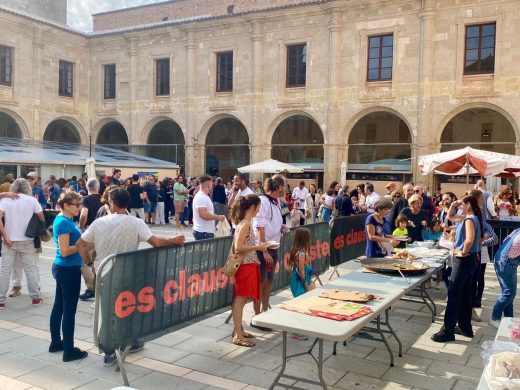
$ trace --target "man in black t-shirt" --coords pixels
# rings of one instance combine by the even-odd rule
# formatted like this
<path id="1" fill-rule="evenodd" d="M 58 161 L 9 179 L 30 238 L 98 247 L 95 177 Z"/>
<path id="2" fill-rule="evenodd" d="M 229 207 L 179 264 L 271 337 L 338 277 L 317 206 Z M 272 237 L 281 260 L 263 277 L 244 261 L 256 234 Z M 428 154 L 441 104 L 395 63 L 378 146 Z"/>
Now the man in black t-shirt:
<path id="1" fill-rule="evenodd" d="M 84 231 L 89 225 L 93 223 L 96 218 L 96 214 L 101 206 L 99 191 L 99 181 L 94 178 L 88 180 L 87 187 L 89 193 L 82 201 L 82 207 L 80 215 L 79 224 L 80 229 Z M 91 265 L 83 264 L 81 268 L 81 272 L 87 288 L 84 293 L 78 297 L 82 300 L 88 300 L 95 297 L 95 275 L 92 269 Z M 91 257 L 95 258 L 93 246 L 89 250 Z"/>
<path id="2" fill-rule="evenodd" d="M 127 190 L 130 194 L 130 199 L 131 197 L 129 208 L 130 215 L 132 215 L 138 218 L 144 219 L 145 214 L 144 213 L 144 209 L 143 202 L 145 198 L 144 189 L 139 183 L 139 176 L 135 173 L 132 177 L 132 184 L 127 187 Z"/>

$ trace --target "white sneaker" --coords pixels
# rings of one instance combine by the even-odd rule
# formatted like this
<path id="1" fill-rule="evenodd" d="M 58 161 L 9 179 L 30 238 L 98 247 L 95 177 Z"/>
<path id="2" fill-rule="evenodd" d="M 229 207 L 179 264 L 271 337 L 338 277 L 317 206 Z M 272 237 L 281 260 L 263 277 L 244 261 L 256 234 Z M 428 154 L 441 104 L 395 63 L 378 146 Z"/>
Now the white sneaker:
<path id="1" fill-rule="evenodd" d="M 502 320 L 496 320 L 490 319 L 489 324 L 494 328 L 498 329 L 500 325 L 501 321 Z"/>
<path id="2" fill-rule="evenodd" d="M 472 312 L 472 320 L 477 322 L 481 322 L 481 317 L 477 314 L 475 309 L 473 307 Z"/>

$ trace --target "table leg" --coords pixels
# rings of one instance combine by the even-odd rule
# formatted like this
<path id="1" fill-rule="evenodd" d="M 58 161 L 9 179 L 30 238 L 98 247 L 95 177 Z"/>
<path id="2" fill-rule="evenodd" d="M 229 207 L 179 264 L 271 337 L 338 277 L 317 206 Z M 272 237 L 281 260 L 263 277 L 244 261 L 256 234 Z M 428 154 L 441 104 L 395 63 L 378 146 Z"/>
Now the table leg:
<path id="1" fill-rule="evenodd" d="M 424 288 L 424 294 L 425 294 L 427 299 L 431 302 L 433 309 L 433 315 L 436 316 L 437 314 L 436 305 L 434 301 L 429 294 L 426 288 Z"/>
<path id="2" fill-rule="evenodd" d="M 323 339 L 319 339 L 319 348 L 318 367 L 318 373 L 321 385 L 322 385 L 323 389 L 327 390 L 327 386 L 323 377 Z"/>
<path id="3" fill-rule="evenodd" d="M 390 316 L 389 314 L 390 310 L 386 308 L 385 313 L 385 317 L 386 325 L 392 335 L 396 340 L 398 344 L 399 348 L 399 357 L 402 357 L 402 344 L 400 340 L 393 329 L 390 324 L 389 317 Z"/>
<path id="4" fill-rule="evenodd" d="M 394 365 L 394 358 L 393 353 L 384 334 L 381 329 L 381 319 L 380 315 L 378 315 L 376 325 L 377 323 L 377 330 L 388 351 L 390 355 L 391 361 L 390 366 L 393 367 Z"/>
<path id="5" fill-rule="evenodd" d="M 287 361 L 287 332 L 283 330 L 283 342 L 282 351 L 283 359 L 282 366 L 278 374 L 272 384 L 269 388 L 269 390 L 273 390 L 275 386 L 276 385 L 283 374 L 285 370 Z"/>
<path id="6" fill-rule="evenodd" d="M 430 305 L 427 299 L 427 298 L 432 302 L 433 302 L 428 294 L 427 295 L 426 288 L 426 281 L 422 283 L 421 282 L 420 291 L 421 299 L 422 299 L 424 303 L 430 311 L 432 314 L 432 322 L 435 322 L 435 308 Z"/>

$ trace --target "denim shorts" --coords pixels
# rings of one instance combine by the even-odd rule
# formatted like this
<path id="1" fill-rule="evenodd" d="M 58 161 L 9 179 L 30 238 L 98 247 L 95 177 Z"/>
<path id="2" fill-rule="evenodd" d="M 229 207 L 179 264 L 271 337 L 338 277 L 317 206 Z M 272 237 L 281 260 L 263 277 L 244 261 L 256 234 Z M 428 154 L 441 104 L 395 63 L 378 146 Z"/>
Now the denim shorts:
<path id="1" fill-rule="evenodd" d="M 153 213 L 156 211 L 157 207 L 157 202 L 155 202 L 149 203 L 145 201 L 144 204 L 144 209 L 145 213 Z"/>

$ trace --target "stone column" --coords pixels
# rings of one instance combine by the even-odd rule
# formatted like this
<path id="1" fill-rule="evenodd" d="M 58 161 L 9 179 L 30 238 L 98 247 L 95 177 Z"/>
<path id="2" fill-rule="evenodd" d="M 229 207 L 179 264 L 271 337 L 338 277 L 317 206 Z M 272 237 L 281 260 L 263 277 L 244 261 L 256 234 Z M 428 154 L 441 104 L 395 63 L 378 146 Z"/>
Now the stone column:
<path id="1" fill-rule="evenodd" d="M 130 75 L 129 79 L 130 95 L 129 97 L 130 101 L 130 114 L 129 119 L 130 121 L 128 129 L 130 142 L 141 143 L 146 143 L 147 139 L 140 140 L 141 136 L 139 126 L 138 99 L 138 89 L 140 74 L 139 76 L 138 63 L 139 58 L 138 55 L 138 38 L 133 37 L 129 39 L 129 71 Z M 97 107 L 97 102 L 93 102 L 94 107 Z"/>
<path id="2" fill-rule="evenodd" d="M 270 143 L 263 143 L 255 145 L 253 143 L 250 147 L 251 163 L 254 163 L 266 160 L 271 158 L 271 147 Z M 264 175 L 262 174 L 255 174 L 250 177 L 251 180 L 262 180 Z"/>
<path id="3" fill-rule="evenodd" d="M 339 102 L 340 57 L 341 45 L 341 24 L 342 14 L 339 8 L 331 8 L 330 13 L 329 38 L 329 57 L 330 59 L 329 68 L 327 116 L 327 128 L 325 129 L 324 162 L 324 186 L 328 186 L 328 183 L 339 179 L 341 159 L 339 159 L 339 143 L 341 143 L 341 136 Z"/>
<path id="4" fill-rule="evenodd" d="M 432 123 L 433 103 L 431 93 L 431 89 L 433 73 L 434 40 L 435 26 L 435 19 L 434 0 L 423 0 L 423 8 L 420 14 L 421 20 L 421 42 L 420 65 L 420 77 L 419 82 L 418 105 L 417 136 L 415 139 L 415 148 L 411 149 L 416 152 L 411 161 L 413 177 L 415 182 L 421 182 L 425 185 L 431 187 L 433 184 L 433 176 L 423 176 L 419 173 L 417 156 L 430 153 L 432 140 Z"/>
<path id="5" fill-rule="evenodd" d="M 43 84 L 42 81 L 42 57 L 43 49 L 42 32 L 40 28 L 35 28 L 34 31 L 35 31 L 33 43 L 33 58 L 32 62 L 34 82 L 32 110 L 33 114 L 32 122 L 32 128 L 35 130 L 30 132 L 31 124 L 27 124 L 29 128 L 29 136 L 39 140 L 43 139 L 45 129 L 41 128 L 41 106 L 43 93 L 42 88 Z M 14 99 L 18 100 L 19 96 L 15 96 L 19 94 L 19 93 L 17 88 L 13 88 L 13 93 L 15 93 Z M 22 133 L 22 138 L 26 135 Z M 23 130 L 20 124 L 20 130 Z"/>
<path id="6" fill-rule="evenodd" d="M 253 54 L 252 65 L 251 106 L 251 137 L 250 142 L 255 145 L 258 145 L 264 142 L 270 143 L 271 140 L 265 140 L 261 138 L 266 134 L 265 124 L 263 121 L 262 109 L 263 103 L 263 97 L 262 93 L 263 89 L 263 74 L 262 70 L 263 62 L 263 41 L 264 37 L 262 21 L 255 19 L 252 23 L 251 37 Z M 262 160 L 255 160 L 252 151 L 251 156 L 251 164 Z"/>
<path id="7" fill-rule="evenodd" d="M 185 170 L 187 174 L 197 176 L 205 173 L 205 145 L 198 143 L 203 141 L 198 139 L 198 132 L 194 101 L 195 93 L 195 81 L 196 77 L 195 70 L 196 63 L 195 56 L 196 45 L 195 38 L 195 34 L 192 30 L 187 30 L 187 41 L 186 45 L 187 55 L 186 57 L 187 61 L 186 65 L 187 75 L 186 79 L 187 85 L 186 131 L 185 134 L 186 143 L 185 164 Z"/>

